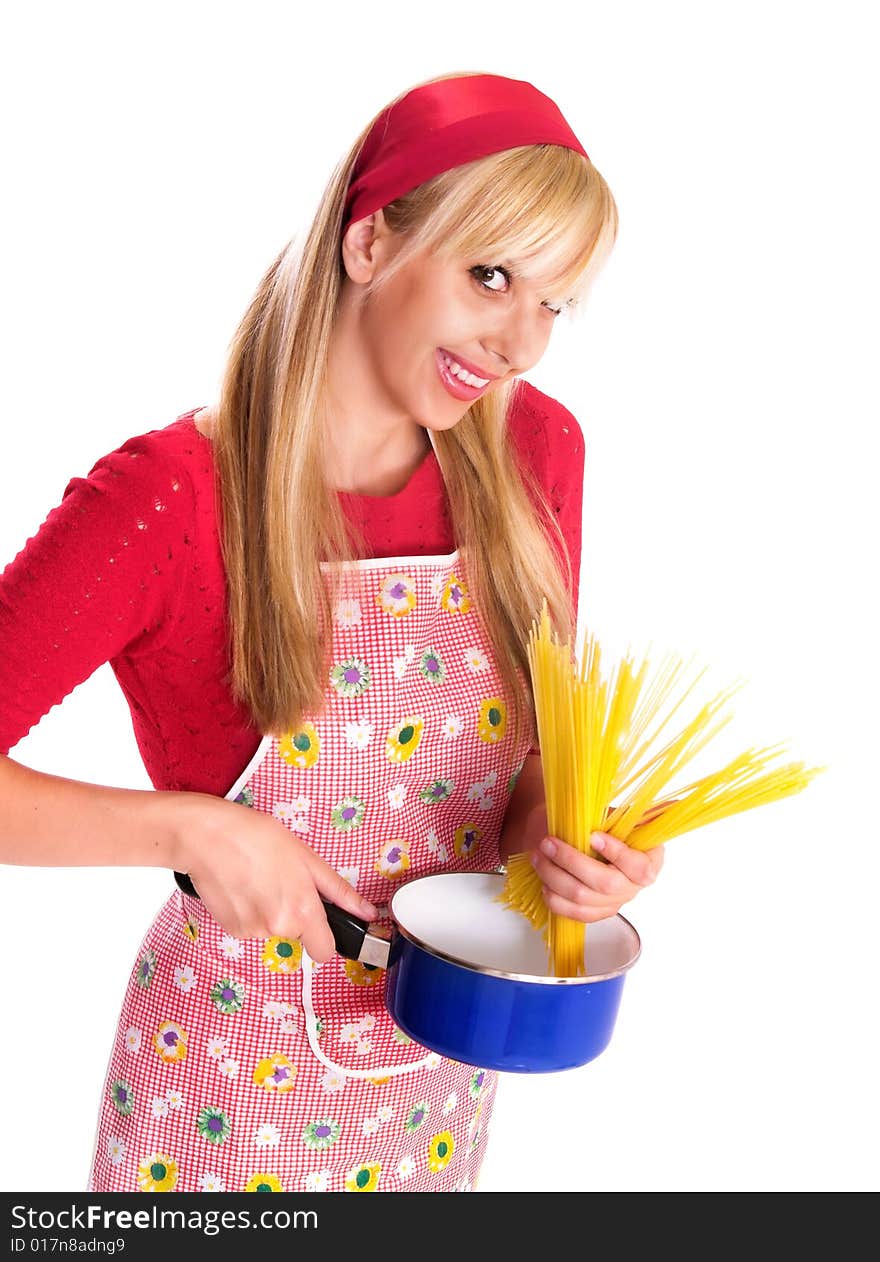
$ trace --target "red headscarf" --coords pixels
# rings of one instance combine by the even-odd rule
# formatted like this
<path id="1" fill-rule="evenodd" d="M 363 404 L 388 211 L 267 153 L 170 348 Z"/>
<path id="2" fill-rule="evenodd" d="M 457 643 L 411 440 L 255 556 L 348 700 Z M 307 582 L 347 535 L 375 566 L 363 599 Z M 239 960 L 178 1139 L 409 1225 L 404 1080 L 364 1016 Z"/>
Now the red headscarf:
<path id="1" fill-rule="evenodd" d="M 528 82 L 494 75 L 467 75 L 418 86 L 383 111 L 368 133 L 353 171 L 346 202 L 344 226 L 365 217 L 442 172 L 502 150 L 530 144 L 555 144 L 588 156 L 556 104 Z"/>

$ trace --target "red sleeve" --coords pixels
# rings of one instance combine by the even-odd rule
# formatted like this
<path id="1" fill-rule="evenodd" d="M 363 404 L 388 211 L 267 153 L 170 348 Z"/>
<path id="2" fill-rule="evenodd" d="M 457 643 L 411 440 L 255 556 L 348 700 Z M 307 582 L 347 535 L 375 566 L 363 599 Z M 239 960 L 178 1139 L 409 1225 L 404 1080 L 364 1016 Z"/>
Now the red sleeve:
<path id="1" fill-rule="evenodd" d="M 171 540 L 180 541 L 180 516 L 193 501 L 192 486 L 181 484 L 179 468 L 149 434 L 133 438 L 95 464 L 87 477 L 70 480 L 60 503 L 0 575 L 0 753 L 7 754 L 47 712 L 104 663 L 120 656 L 152 652 L 174 624 L 167 611 L 177 608 L 181 572 Z"/>
<path id="2" fill-rule="evenodd" d="M 585 461 L 585 446 L 582 430 L 575 416 L 558 401 L 538 390 L 528 382 L 522 381 L 514 398 L 509 423 L 521 461 L 531 470 L 548 499 L 560 527 L 571 567 L 571 590 L 573 611 L 576 620 L 579 596 L 582 537 L 583 488 Z M 529 753 L 541 753 L 536 746 Z"/>

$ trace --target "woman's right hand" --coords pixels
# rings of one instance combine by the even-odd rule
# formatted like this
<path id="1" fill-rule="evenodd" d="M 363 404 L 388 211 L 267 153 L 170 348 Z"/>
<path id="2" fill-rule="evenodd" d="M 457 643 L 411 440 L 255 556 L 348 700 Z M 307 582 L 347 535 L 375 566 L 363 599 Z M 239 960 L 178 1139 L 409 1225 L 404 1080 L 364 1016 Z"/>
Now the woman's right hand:
<path id="1" fill-rule="evenodd" d="M 174 870 L 188 874 L 207 910 L 227 933 L 237 938 L 267 938 L 277 936 L 300 940 L 311 958 L 320 964 L 331 958 L 336 948 L 321 901 L 321 897 L 370 922 L 378 918 L 377 908 L 358 894 L 346 880 L 287 827 L 267 814 L 207 793 L 166 793 L 174 837 L 172 848 Z"/>

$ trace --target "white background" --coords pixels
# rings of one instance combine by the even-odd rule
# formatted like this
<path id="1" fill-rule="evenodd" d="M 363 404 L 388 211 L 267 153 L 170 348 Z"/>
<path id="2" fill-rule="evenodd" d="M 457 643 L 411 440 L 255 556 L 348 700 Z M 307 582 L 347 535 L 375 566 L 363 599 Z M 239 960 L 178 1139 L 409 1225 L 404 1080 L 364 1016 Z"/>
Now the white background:
<path id="1" fill-rule="evenodd" d="M 124 441 L 213 399 L 227 343 L 260 275 L 287 238 L 303 230 L 332 167 L 368 118 L 399 90 L 431 74 L 475 68 L 529 79 L 556 99 L 614 191 L 622 219 L 618 244 L 581 323 L 557 325 L 552 348 L 529 379 L 576 412 L 587 438 L 583 607 L 610 655 L 627 646 L 697 656 L 720 687 L 743 678 L 730 747 L 788 741 L 792 757 L 829 768 L 805 793 L 673 841 L 661 881 L 628 908 L 643 940 L 610 1048 L 589 1066 L 554 1075 L 503 1078 L 481 1191 L 877 1190 L 877 921 L 878 917 L 876 544 L 878 223 L 876 54 L 869 3 L 527 3 L 338 5 L 175 3 L 142 5 L 28 4 L 3 19 L 2 385 L 5 445 L 0 470 L 0 565 L 12 558 L 75 477 Z M 161 870 L 1 869 L 0 1189 L 82 1190 L 107 1056 L 133 954 L 172 881 Z M 35 768 L 106 785 L 148 788 L 122 695 L 105 665 L 16 747 L 12 756 Z"/>

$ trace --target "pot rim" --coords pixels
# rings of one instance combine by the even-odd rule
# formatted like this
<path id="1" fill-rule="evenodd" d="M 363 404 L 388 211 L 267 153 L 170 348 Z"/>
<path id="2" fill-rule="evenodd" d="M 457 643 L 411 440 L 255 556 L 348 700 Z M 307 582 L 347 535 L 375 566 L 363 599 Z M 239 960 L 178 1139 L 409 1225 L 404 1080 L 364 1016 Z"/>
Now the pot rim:
<path id="1" fill-rule="evenodd" d="M 561 977 L 549 975 L 537 975 L 516 973 L 476 964 L 443 951 L 420 938 L 416 934 L 402 926 L 393 912 L 393 896 L 389 909 L 394 925 L 394 931 L 418 948 L 435 958 L 469 972 L 527 984 L 550 985 L 573 985 L 596 984 L 622 976 L 637 962 L 641 953 L 641 938 L 634 925 L 619 912 L 612 919 L 620 921 L 632 934 L 634 938 L 632 955 L 619 967 L 606 973 L 572 977 Z M 432 873 L 405 883 L 409 885 L 444 874 Z M 495 873 L 473 873 L 473 875 L 498 875 Z M 468 875 L 462 872 L 448 875 Z"/>

